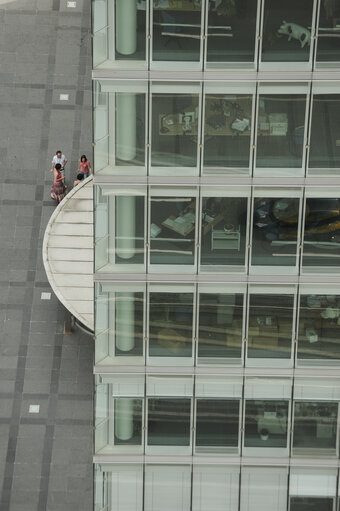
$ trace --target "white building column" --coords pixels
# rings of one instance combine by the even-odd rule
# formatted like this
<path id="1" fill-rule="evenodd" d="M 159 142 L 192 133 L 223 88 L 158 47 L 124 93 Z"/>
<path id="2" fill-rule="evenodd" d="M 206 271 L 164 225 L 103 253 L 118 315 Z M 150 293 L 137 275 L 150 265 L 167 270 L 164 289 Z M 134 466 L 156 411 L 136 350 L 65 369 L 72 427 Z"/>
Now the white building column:
<path id="1" fill-rule="evenodd" d="M 116 117 L 115 130 L 115 149 L 116 159 L 127 161 L 133 160 L 136 156 L 136 94 L 127 92 L 116 93 L 116 98 L 115 113 Z"/>
<path id="2" fill-rule="evenodd" d="M 115 400 L 115 435 L 119 440 L 126 441 L 132 438 L 133 432 L 133 398 L 120 398 Z"/>
<path id="3" fill-rule="evenodd" d="M 116 254 L 122 259 L 131 259 L 135 254 L 136 229 L 135 222 L 135 197 L 127 196 L 117 196 L 116 199 Z"/>
<path id="4" fill-rule="evenodd" d="M 115 25 L 116 37 L 116 51 L 123 55 L 131 55 L 136 52 L 137 46 L 137 0 L 116 0 L 116 8 L 115 17 L 116 21 Z"/>
<path id="5" fill-rule="evenodd" d="M 134 314 L 134 293 L 130 292 L 116 293 L 116 310 L 115 308 L 116 317 L 115 332 L 116 346 L 120 351 L 127 352 L 131 351 L 135 347 L 134 324 L 135 319 Z"/>

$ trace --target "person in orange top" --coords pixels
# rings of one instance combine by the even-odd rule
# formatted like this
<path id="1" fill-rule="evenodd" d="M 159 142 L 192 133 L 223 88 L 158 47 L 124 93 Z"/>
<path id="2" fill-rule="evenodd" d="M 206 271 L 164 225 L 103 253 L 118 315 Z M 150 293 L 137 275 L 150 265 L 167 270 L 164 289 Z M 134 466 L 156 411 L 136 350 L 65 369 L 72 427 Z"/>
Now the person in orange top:
<path id="1" fill-rule="evenodd" d="M 84 174 L 84 178 L 86 178 L 90 175 L 88 174 L 92 174 L 92 169 L 89 161 L 86 156 L 87 155 L 82 155 L 79 160 L 78 173 L 80 173 L 80 172 Z"/>

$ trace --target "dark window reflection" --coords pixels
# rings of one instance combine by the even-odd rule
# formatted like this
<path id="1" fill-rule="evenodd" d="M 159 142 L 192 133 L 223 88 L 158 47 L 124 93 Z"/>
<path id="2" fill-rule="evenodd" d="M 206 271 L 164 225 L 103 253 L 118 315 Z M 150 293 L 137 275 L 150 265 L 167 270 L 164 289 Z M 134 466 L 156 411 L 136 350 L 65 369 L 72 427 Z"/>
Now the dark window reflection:
<path id="1" fill-rule="evenodd" d="M 319 359 L 340 360 L 340 296 L 336 295 L 302 295 L 300 299 L 299 328 L 299 338 L 297 355 L 299 359 Z"/>
<path id="2" fill-rule="evenodd" d="M 245 447 L 276 448 L 285 448 L 287 445 L 288 401 L 258 400 L 246 401 L 245 420 L 245 434 L 244 443 Z"/>
<path id="3" fill-rule="evenodd" d="M 235 400 L 197 399 L 196 426 L 196 446 L 211 447 L 238 447 L 239 423 L 239 401 Z"/>
<path id="4" fill-rule="evenodd" d="M 263 34 L 262 53 L 262 61 L 267 62 L 305 62 L 309 60 L 311 37 L 311 31 L 313 4 L 313 0 L 284 0 L 266 0 L 264 10 Z"/>
<path id="5" fill-rule="evenodd" d="M 207 62 L 253 62 L 254 58 L 257 0 L 209 0 L 208 27 Z"/>
<path id="6" fill-rule="evenodd" d="M 340 61 L 340 3 L 336 0 L 321 0 L 318 35 L 316 60 L 320 62 L 325 62 Z"/>
<path id="7" fill-rule="evenodd" d="M 290 511 L 333 511 L 333 498 L 303 497 L 290 497 Z"/>
<path id="8" fill-rule="evenodd" d="M 157 398 L 148 400 L 148 446 L 190 446 L 190 399 L 166 399 Z"/>
<path id="9" fill-rule="evenodd" d="M 337 424 L 338 404 L 333 402 L 295 402 L 293 448 L 299 448 L 299 452 L 304 449 L 323 449 L 326 454 L 330 450 L 334 451 L 336 448 Z"/>
<path id="10" fill-rule="evenodd" d="M 313 96 L 313 105 L 310 147 L 309 168 L 340 168 L 340 126 L 339 122 L 340 112 L 340 95 L 336 94 L 330 95 L 317 95 Z"/>

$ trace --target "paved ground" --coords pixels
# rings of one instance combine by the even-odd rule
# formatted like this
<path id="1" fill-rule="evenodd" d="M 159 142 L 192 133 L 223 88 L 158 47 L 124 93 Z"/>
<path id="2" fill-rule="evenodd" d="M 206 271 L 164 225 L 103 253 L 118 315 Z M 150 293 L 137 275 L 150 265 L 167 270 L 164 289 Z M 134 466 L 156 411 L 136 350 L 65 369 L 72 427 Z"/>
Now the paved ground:
<path id="1" fill-rule="evenodd" d="M 67 8 L 67 0 L 0 0 L 0 285 L 0 479 L 2 487 L 0 502 L 0 511 L 86 511 L 92 509 L 92 339 L 84 334 L 63 335 L 64 310 L 53 295 L 50 300 L 41 300 L 41 292 L 51 292 L 43 268 L 41 253 L 42 240 L 46 224 L 55 206 L 49 197 L 51 183 L 50 162 L 53 154 L 61 147 L 71 163 L 66 170 L 67 182 L 73 181 L 79 155 L 84 152 L 91 156 L 91 141 L 90 22 L 90 0 L 76 0 L 76 8 Z M 29 413 L 29 404 L 40 404 L 39 414 Z M 60 101 L 59 94 L 69 94 L 69 101 Z"/>

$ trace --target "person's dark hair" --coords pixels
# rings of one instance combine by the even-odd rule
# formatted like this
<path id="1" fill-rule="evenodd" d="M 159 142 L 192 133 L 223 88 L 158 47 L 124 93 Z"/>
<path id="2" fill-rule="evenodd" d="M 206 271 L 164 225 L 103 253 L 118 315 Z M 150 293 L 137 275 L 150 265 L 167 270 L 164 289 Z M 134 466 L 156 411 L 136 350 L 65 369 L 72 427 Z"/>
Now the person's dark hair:
<path id="1" fill-rule="evenodd" d="M 81 155 L 80 160 L 82 163 L 83 159 L 84 157 L 84 162 L 88 161 L 87 160 L 87 159 L 86 155 L 82 154 L 84 155 Z"/>
<path id="2" fill-rule="evenodd" d="M 62 168 L 60 163 L 58 163 L 55 165 L 55 169 L 58 171 Z"/>
<path id="3" fill-rule="evenodd" d="M 61 155 L 62 153 L 62 151 L 61 150 L 57 150 L 56 153 L 56 155 L 60 153 Z"/>
<path id="4" fill-rule="evenodd" d="M 78 173 L 77 176 L 78 181 L 79 180 L 83 180 L 84 176 L 84 174 L 82 173 Z"/>

